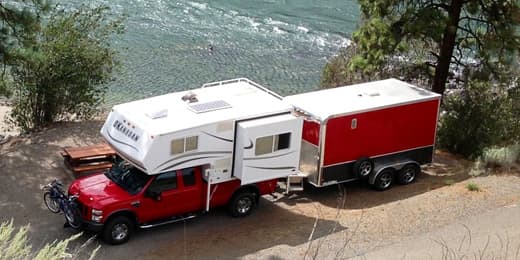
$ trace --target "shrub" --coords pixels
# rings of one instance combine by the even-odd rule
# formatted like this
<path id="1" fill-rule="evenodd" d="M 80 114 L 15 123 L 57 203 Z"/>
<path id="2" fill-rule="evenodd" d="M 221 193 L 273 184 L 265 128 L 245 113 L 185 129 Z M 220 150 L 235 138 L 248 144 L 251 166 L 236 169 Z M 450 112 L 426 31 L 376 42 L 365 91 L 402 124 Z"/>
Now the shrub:
<path id="1" fill-rule="evenodd" d="M 122 22 L 118 19 L 111 19 L 106 7 L 89 8 L 83 7 L 73 11 L 54 10 L 42 28 L 34 34 L 35 42 L 30 51 L 24 50 L 19 55 L 19 62 L 11 70 L 14 88 L 14 106 L 11 114 L 13 122 L 25 132 L 38 129 L 55 121 L 63 119 L 71 115 L 81 118 L 87 118 L 94 114 L 97 107 L 103 100 L 106 89 L 106 83 L 110 81 L 113 69 L 117 65 L 116 52 L 109 46 L 109 39 L 113 34 L 122 32 Z"/>
<path id="2" fill-rule="evenodd" d="M 481 189 L 477 184 L 473 183 L 468 183 L 466 187 L 469 191 L 481 191 Z"/>
<path id="3" fill-rule="evenodd" d="M 509 168 L 513 166 L 516 161 L 520 158 L 520 144 L 515 144 L 507 146 L 498 148 L 491 148 L 485 149 L 481 158 L 481 159 L 487 167 L 505 167 Z"/>
<path id="4" fill-rule="evenodd" d="M 505 92 L 487 82 L 471 82 L 464 86 L 464 91 L 445 96 L 443 110 L 446 111 L 441 117 L 438 135 L 438 144 L 451 152 L 461 154 L 471 159 L 475 159 L 482 155 L 485 149 L 489 147 L 501 145 L 517 141 L 520 133 L 518 123 L 520 116 L 513 111 L 514 100 Z"/>
<path id="5" fill-rule="evenodd" d="M 68 250 L 69 243 L 81 236 L 81 233 L 61 241 L 55 241 L 49 244 L 44 245 L 44 247 L 35 252 L 32 252 L 32 247 L 27 240 L 27 234 L 28 226 L 22 227 L 15 231 L 12 219 L 11 221 L 7 221 L 0 224 L 0 259 L 31 259 L 42 260 L 51 259 L 78 258 L 79 250 L 72 253 Z M 99 249 L 99 246 L 91 252 L 89 259 L 93 259 Z"/>

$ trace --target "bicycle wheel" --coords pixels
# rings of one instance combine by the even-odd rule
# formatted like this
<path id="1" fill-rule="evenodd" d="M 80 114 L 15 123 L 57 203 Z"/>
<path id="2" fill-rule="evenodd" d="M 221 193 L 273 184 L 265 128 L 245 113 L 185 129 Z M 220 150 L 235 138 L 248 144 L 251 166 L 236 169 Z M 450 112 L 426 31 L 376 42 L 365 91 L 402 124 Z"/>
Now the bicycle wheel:
<path id="1" fill-rule="evenodd" d="M 65 218 L 68 224 L 73 228 L 78 229 L 81 225 L 82 221 L 81 220 L 81 213 L 79 209 L 76 206 L 72 205 L 67 205 L 65 209 Z"/>
<path id="2" fill-rule="evenodd" d="M 56 214 L 60 212 L 59 202 L 54 198 L 52 197 L 51 192 L 47 191 L 48 192 L 45 192 L 43 196 L 44 202 L 46 206 L 51 212 Z"/>

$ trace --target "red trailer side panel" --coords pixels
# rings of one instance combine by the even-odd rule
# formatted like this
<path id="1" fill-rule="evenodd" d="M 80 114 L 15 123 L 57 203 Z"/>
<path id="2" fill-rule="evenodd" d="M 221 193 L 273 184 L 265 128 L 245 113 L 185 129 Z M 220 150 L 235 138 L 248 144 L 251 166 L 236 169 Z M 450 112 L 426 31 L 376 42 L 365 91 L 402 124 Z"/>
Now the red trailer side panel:
<path id="1" fill-rule="evenodd" d="M 335 118 L 330 119 L 327 123 L 324 156 L 324 166 L 347 162 L 356 160 L 363 156 L 374 157 L 408 150 L 428 146 L 433 146 L 435 141 L 435 136 L 439 99 L 417 103 L 404 105 Z M 352 119 L 357 119 L 357 126 L 353 129 Z"/>
<path id="2" fill-rule="evenodd" d="M 319 142 L 320 128 L 320 124 L 316 122 L 307 120 L 304 120 L 303 126 L 302 139 L 315 145 L 318 146 Z"/>

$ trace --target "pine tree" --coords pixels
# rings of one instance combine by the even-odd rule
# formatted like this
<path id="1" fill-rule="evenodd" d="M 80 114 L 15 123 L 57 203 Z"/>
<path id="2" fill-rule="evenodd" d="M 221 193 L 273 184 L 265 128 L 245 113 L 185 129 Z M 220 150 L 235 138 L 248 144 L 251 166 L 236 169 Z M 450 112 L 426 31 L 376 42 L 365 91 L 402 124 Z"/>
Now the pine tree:
<path id="1" fill-rule="evenodd" d="M 10 65 L 15 65 L 19 59 L 18 58 L 19 53 L 24 49 L 30 47 L 34 41 L 34 32 L 38 31 L 40 27 L 40 19 L 42 14 L 49 10 L 50 6 L 45 0 L 18 0 L 4 1 L 0 0 L 0 65 L 2 65 L 0 88 L 0 95 L 7 94 L 5 82 L 6 71 Z"/>
<path id="2" fill-rule="evenodd" d="M 380 69 L 391 60 L 401 57 L 405 57 L 416 49 L 425 49 L 429 55 L 422 58 L 423 72 L 431 77 L 432 90 L 440 94 L 444 93 L 446 83 L 450 75 L 450 69 L 455 67 L 462 71 L 477 71 L 478 77 L 483 77 L 487 80 L 499 80 L 508 73 L 505 69 L 516 61 L 520 45 L 520 3 L 516 0 L 359 0 L 362 14 L 362 23 L 360 27 L 353 35 L 353 43 L 356 47 L 356 52 L 349 61 L 346 67 L 349 73 L 371 74 Z"/>

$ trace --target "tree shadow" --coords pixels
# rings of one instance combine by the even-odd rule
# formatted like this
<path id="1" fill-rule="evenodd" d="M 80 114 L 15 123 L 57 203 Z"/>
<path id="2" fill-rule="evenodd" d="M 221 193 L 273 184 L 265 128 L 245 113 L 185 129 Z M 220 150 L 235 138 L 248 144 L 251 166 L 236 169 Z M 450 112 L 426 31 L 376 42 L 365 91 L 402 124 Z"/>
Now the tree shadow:
<path id="1" fill-rule="evenodd" d="M 143 258 L 155 258 L 167 256 L 185 257 L 189 259 L 212 258 L 216 257 L 235 258 L 280 245 L 296 246 L 308 242 L 310 234 L 313 234 L 310 240 L 315 240 L 335 232 L 342 232 L 346 227 L 333 220 L 317 219 L 312 216 L 305 216 L 281 207 L 262 197 L 259 208 L 246 218 L 233 218 L 228 216 L 224 209 L 217 209 L 188 221 L 136 232 L 134 237 L 127 244 L 119 246 L 109 246 L 98 240 L 86 248 L 80 256 L 87 258 L 90 251 L 101 243 L 102 247 L 98 254 L 99 258 L 123 259 L 137 255 Z M 34 250 L 38 250 L 47 243 L 68 238 L 79 231 L 62 227 L 65 221 L 63 215 L 52 214 L 44 205 L 41 187 L 55 179 L 60 179 L 66 187 L 74 180 L 74 176 L 65 170 L 60 152 L 66 146 L 79 146 L 102 142 L 99 132 L 102 122 L 59 123 L 42 132 L 26 137 L 17 137 L 0 147 L 0 190 L 4 191 L 0 195 L 1 221 L 13 219 L 16 226 L 30 225 L 28 236 Z M 87 233 L 71 244 L 72 248 L 78 247 L 94 234 Z"/>
<path id="2" fill-rule="evenodd" d="M 306 184 L 303 192 L 295 192 L 290 196 L 286 196 L 278 201 L 291 205 L 298 203 L 306 203 L 317 202 L 332 209 L 337 207 L 338 192 L 345 192 L 347 197 L 344 209 L 364 209 L 373 207 L 408 198 L 463 181 L 471 177 L 468 173 L 472 163 L 461 158 L 442 151 L 436 151 L 435 156 L 435 162 L 429 166 L 423 167 L 422 173 L 419 175 L 414 183 L 407 185 L 401 185 L 394 183 L 390 189 L 385 191 L 376 191 L 372 189 L 366 180 L 360 180 L 319 188 Z"/>

